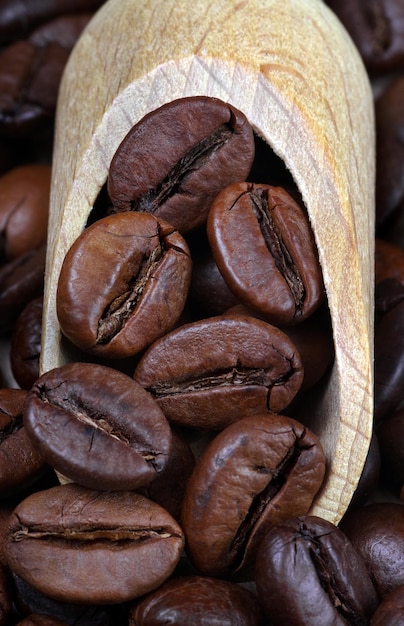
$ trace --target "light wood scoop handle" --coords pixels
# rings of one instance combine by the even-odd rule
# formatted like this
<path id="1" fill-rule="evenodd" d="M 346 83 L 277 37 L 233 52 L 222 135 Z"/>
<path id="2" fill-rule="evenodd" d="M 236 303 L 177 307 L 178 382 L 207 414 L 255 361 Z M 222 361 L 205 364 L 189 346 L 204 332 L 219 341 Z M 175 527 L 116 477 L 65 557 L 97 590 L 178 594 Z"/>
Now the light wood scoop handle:
<path id="1" fill-rule="evenodd" d="M 306 204 L 317 244 L 331 313 L 336 355 L 330 381 L 313 417 L 312 427 L 324 444 L 329 466 L 326 482 L 311 512 L 336 523 L 345 512 L 361 473 L 371 438 L 373 406 L 373 376 L 374 142 L 373 99 L 368 79 L 357 51 L 338 20 L 321 0 L 251 0 L 214 2 L 210 0 L 109 0 L 95 15 L 71 54 L 62 82 L 57 112 L 45 294 L 41 368 L 43 372 L 70 360 L 63 348 L 55 307 L 55 296 L 60 268 L 68 248 L 83 229 L 95 199 L 106 180 L 111 159 L 128 130 L 146 114 L 165 103 L 184 96 L 205 95 L 226 100 L 245 113 L 256 132 L 271 146 L 290 171 Z"/>

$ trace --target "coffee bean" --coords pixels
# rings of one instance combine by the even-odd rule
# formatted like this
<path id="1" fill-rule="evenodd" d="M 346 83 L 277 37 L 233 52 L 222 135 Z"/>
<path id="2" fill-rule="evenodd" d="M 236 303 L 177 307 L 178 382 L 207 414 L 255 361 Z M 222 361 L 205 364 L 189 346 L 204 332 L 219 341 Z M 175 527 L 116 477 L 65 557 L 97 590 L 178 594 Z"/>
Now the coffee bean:
<path id="1" fill-rule="evenodd" d="M 132 128 L 116 151 L 111 163 L 108 178 L 108 191 L 115 210 L 150 212 L 172 224 L 175 228 L 184 233 L 204 223 L 211 203 L 218 192 L 232 182 L 245 179 L 250 171 L 254 155 L 254 138 L 252 129 L 243 113 L 219 99 L 201 96 L 178 99 L 151 112 Z"/>
<path id="2" fill-rule="evenodd" d="M 377 502 L 348 512 L 340 523 L 340 527 L 350 540 L 365 562 L 380 598 L 400 586 L 404 585 L 404 507 L 400 504 L 389 502 Z"/>
<path id="3" fill-rule="evenodd" d="M 238 570 L 254 562 L 260 542 L 270 528 L 290 517 L 307 513 L 323 481 L 325 472 L 325 458 L 320 441 L 311 431 L 291 418 L 278 415 L 258 415 L 245 418 L 229 426 L 215 437 L 202 454 L 188 483 L 184 499 L 181 520 L 186 539 L 187 554 L 201 573 L 211 575 L 221 575 Z"/>
<path id="4" fill-rule="evenodd" d="M 214 200 L 209 211 L 207 230 L 215 261 L 229 288 L 240 301 L 271 323 L 279 325 L 295 324 L 305 319 L 315 311 L 323 301 L 325 294 L 315 241 L 306 214 L 284 189 L 270 186 L 247 183 L 236 183 L 223 190 Z"/>
<path id="5" fill-rule="evenodd" d="M 4 388 L 0 390 L 0 500 L 12 496 L 33 483 L 45 472 L 45 461 L 32 443 L 23 424 L 23 407 L 27 394 L 25 390 Z"/>
<path id="6" fill-rule="evenodd" d="M 105 604 L 124 602 L 140 596 L 158 587 L 171 575 L 180 557 L 183 546 L 183 534 L 180 527 L 165 510 L 135 492 L 110 492 L 90 490 L 75 484 L 66 484 L 33 494 L 20 503 L 11 516 L 6 554 L 10 569 L 39 591 L 59 601 L 92 604 L 100 603 Z"/>
<path id="7" fill-rule="evenodd" d="M 378 599 L 364 563 L 346 536 L 330 522 L 314 516 L 305 516 L 288 520 L 268 532 L 261 544 L 256 563 L 256 580 L 258 592 L 272 626 L 284 626 L 288 624 L 303 626 L 344 626 L 351 624 L 366 626 L 378 603 Z"/>
<path id="8" fill-rule="evenodd" d="M 110 216 L 98 221 L 83 231 L 65 256 L 59 279 L 57 293 L 57 313 L 62 332 L 83 351 L 110 358 L 121 358 L 131 356 L 139 352 L 174 326 L 182 312 L 188 292 L 191 273 L 191 261 L 188 247 L 183 237 L 168 224 L 150 214 L 129 212 Z"/>
<path id="9" fill-rule="evenodd" d="M 260 626 L 262 622 L 262 610 L 255 595 L 247 589 L 228 581 L 199 576 L 190 576 L 173 579 L 166 582 L 158 589 L 150 593 L 130 610 L 129 621 L 129 626 L 164 626 L 169 623 L 178 626 L 187 626 L 191 624 L 199 626 L 210 626 L 214 624 L 225 626 Z"/>
<path id="10" fill-rule="evenodd" d="M 114 369 L 100 365 L 87 363 L 71 363 L 43 374 L 28 393 L 24 406 L 24 424 L 30 438 L 48 464 L 70 479 L 86 486 L 100 489 L 125 490 L 147 485 L 166 465 L 171 449 L 171 430 L 161 410 L 151 396 L 130 377 Z"/>
<path id="11" fill-rule="evenodd" d="M 174 423 L 199 428 L 219 429 L 245 416 L 269 411 L 279 412 L 289 404 L 301 386 L 303 375 L 303 369 L 300 357 L 292 341 L 276 327 L 249 316 L 218 316 L 183 325 L 158 340 L 147 350 L 135 369 L 134 377 L 157 401 L 167 418 Z"/>

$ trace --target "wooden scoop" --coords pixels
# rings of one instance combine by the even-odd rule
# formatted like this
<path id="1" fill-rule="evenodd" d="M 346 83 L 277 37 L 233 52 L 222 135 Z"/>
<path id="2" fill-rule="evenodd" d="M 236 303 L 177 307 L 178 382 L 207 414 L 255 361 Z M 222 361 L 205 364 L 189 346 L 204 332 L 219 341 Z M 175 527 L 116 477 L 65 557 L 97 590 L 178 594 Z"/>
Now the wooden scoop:
<path id="1" fill-rule="evenodd" d="M 257 134 L 264 139 L 290 170 L 306 204 L 319 252 L 332 320 L 336 356 L 329 382 L 312 415 L 311 427 L 320 436 L 327 455 L 328 471 L 326 482 L 311 511 L 337 524 L 346 509 L 359 480 L 372 433 L 373 397 L 372 363 L 373 357 L 374 152 L 373 98 L 367 76 L 358 54 L 342 26 L 321 0 L 197 0 L 109 0 L 95 15 L 71 54 L 61 85 L 56 125 L 45 293 L 41 372 L 46 371 L 72 359 L 63 344 L 55 309 L 55 297 L 60 268 L 67 250 L 83 229 L 96 197 L 106 180 L 111 159 L 124 136 L 145 114 L 168 102 L 184 96 L 205 95 L 226 100 L 244 112 Z"/>

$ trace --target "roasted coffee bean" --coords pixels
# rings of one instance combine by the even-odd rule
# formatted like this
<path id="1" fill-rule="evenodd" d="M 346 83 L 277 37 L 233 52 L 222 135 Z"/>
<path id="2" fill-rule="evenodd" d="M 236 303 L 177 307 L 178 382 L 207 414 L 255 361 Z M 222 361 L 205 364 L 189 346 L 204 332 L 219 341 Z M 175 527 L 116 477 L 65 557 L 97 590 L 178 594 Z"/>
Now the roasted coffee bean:
<path id="1" fill-rule="evenodd" d="M 4 49 L 0 54 L 0 134 L 12 136 L 27 136 L 37 132 L 42 132 L 48 125 L 52 125 L 54 116 L 61 77 L 71 51 L 82 31 L 91 18 L 91 14 L 85 13 L 78 15 L 64 15 L 41 26 L 30 34 L 29 38 L 17 40 Z"/>
<path id="2" fill-rule="evenodd" d="M 404 586 L 402 586 L 386 595 L 374 613 L 370 622 L 370 626 L 402 626 L 404 622 Z"/>
<path id="3" fill-rule="evenodd" d="M 211 206 L 208 217 L 207 232 L 215 261 L 229 288 L 240 301 L 270 322 L 279 325 L 295 324 L 305 319 L 315 311 L 324 300 L 325 293 L 315 241 L 307 217 L 301 208 L 284 189 L 265 185 L 252 184 L 247 182 L 231 185 L 218 194 Z"/>
<path id="4" fill-rule="evenodd" d="M 398 494 L 400 493 L 400 489 L 404 486 L 404 448 L 403 444 L 404 438 L 404 407 L 401 406 L 389 416 L 377 425 L 377 437 L 379 442 L 381 459 L 382 475 L 386 484 Z"/>
<path id="5" fill-rule="evenodd" d="M 46 244 L 38 248 L 27 252 L 3 265 L 0 269 L 0 332 L 8 332 L 12 330 L 19 315 L 28 303 L 35 298 L 43 295 L 46 254 Z"/>
<path id="6" fill-rule="evenodd" d="M 229 104 L 215 98 L 201 96 L 175 100 L 149 113 L 133 127 L 118 148 L 111 162 L 108 178 L 108 192 L 116 211 L 147 211 L 166 220 L 182 233 L 186 232 L 204 223 L 211 203 L 218 192 L 229 184 L 246 178 L 250 170 L 254 156 L 254 138 L 252 129 L 244 114 Z"/>
<path id="7" fill-rule="evenodd" d="M 11 517 L 8 541 L 5 550 L 10 569 L 35 588 L 52 598 L 65 602 L 105 604 L 125 602 L 145 594 L 161 585 L 175 569 L 183 548 L 183 534 L 180 527 L 163 508 L 134 492 L 118 492 L 92 491 L 75 484 L 67 484 L 33 494 L 18 505 Z"/>
<path id="8" fill-rule="evenodd" d="M 40 367 L 39 363 L 41 350 L 42 324 L 43 300 L 42 295 L 28 303 L 18 317 L 10 339 L 10 362 L 11 370 L 15 380 L 22 389 L 30 390 L 40 374 Z"/>
<path id="9" fill-rule="evenodd" d="M 62 15 L 67 15 L 72 13 L 89 12 L 96 11 L 106 0 L 1 0 L 0 5 L 0 44 L 6 44 L 27 37 L 33 29 L 46 22 Z"/>
<path id="10" fill-rule="evenodd" d="M 386 72 L 390 70 L 404 68 L 404 7 L 401 0 L 352 0 L 348 2 L 344 0 L 327 0 L 327 3 L 344 25 L 351 36 L 358 49 L 369 72 L 375 71 L 380 72 Z"/>
<path id="11" fill-rule="evenodd" d="M 256 562 L 256 581 L 258 593 L 270 622 L 274 626 L 294 625 L 299 626 L 365 626 L 378 604 L 378 599 L 364 563 L 346 536 L 330 522 L 315 516 L 305 516 L 295 519 L 291 519 L 270 530 L 262 541 Z"/>
<path id="12" fill-rule="evenodd" d="M 3 263 L 18 257 L 34 249 L 46 244 L 49 203 L 51 168 L 48 164 L 32 164 L 16 167 L 0 177 L 0 258 Z"/>
<path id="13" fill-rule="evenodd" d="M 69 51 L 54 42 L 44 47 L 38 47 L 28 41 L 24 40 L 12 44 L 0 53 L 0 133 L 12 135 L 28 134 L 37 130 L 53 116 L 56 103 L 58 90 L 61 76 L 69 55 Z"/>
<path id="14" fill-rule="evenodd" d="M 404 585 L 404 505 L 388 502 L 380 502 L 361 507 L 348 512 L 340 523 L 340 527 L 350 540 L 365 562 L 368 570 L 378 593 L 381 598 L 398 587 Z"/>
<path id="15" fill-rule="evenodd" d="M 134 377 L 157 401 L 169 421 L 182 425 L 199 428 L 219 429 L 243 417 L 268 411 L 279 412 L 289 404 L 301 386 L 303 375 L 301 360 L 292 341 L 279 329 L 253 317 L 232 315 L 231 317 L 218 316 L 183 325 L 156 341 L 141 358 L 134 372 Z"/>
<path id="16" fill-rule="evenodd" d="M 390 84 L 375 101 L 376 135 L 376 224 L 379 229 L 390 218 L 397 215 L 404 207 L 404 83 L 404 77 L 399 77 Z M 404 10 L 403 12 L 403 34 L 404 32 Z"/>
<path id="17" fill-rule="evenodd" d="M 73 244 L 65 257 L 59 279 L 57 293 L 57 313 L 62 332 L 83 351 L 110 358 L 119 358 L 133 356 L 169 330 L 178 320 L 184 307 L 189 287 L 192 264 L 188 247 L 183 237 L 168 224 L 150 214 L 129 212 L 110 216 L 98 221 L 83 231 Z"/>
<path id="18" fill-rule="evenodd" d="M 278 415 L 259 415 L 245 418 L 231 425 L 217 435 L 202 454 L 188 483 L 184 499 L 181 520 L 186 539 L 186 552 L 200 573 L 211 575 L 219 575 L 238 570 L 254 562 L 258 547 L 267 530 L 292 516 L 306 514 L 322 484 L 325 473 L 325 457 L 320 441 L 310 430 L 291 418 Z"/>
<path id="19" fill-rule="evenodd" d="M 49 465 L 68 478 L 90 488 L 118 490 L 134 489 L 147 484 L 165 468 L 171 449 L 171 430 L 161 410 L 151 396 L 132 378 L 114 369 L 100 365 L 87 363 L 70 363 L 45 373 L 39 378 L 28 393 L 24 406 L 24 424 L 30 438 Z"/>
<path id="20" fill-rule="evenodd" d="M 0 499 L 14 495 L 38 479 L 45 469 L 45 461 L 36 449 L 27 435 L 23 422 L 23 405 L 28 392 L 18 389 L 6 389 L 0 389 Z"/>
<path id="21" fill-rule="evenodd" d="M 129 626 L 164 626 L 168 624 L 179 626 L 211 626 L 216 624 L 222 626 L 261 626 L 263 617 L 261 608 L 255 595 L 249 590 L 231 582 L 202 576 L 191 576 L 172 579 L 166 582 L 158 589 L 148 595 L 131 609 L 129 617 Z"/>

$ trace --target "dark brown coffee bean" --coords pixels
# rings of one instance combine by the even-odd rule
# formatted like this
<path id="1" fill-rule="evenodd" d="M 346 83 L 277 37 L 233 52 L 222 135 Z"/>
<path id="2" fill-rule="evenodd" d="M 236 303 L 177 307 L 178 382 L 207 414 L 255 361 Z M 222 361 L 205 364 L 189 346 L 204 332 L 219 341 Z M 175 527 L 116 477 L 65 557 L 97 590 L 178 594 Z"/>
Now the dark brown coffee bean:
<path id="1" fill-rule="evenodd" d="M 90 604 L 95 603 L 106 604 L 124 602 L 145 594 L 161 585 L 172 573 L 180 557 L 183 546 L 183 534 L 180 527 L 164 509 L 135 492 L 103 492 L 89 490 L 74 484 L 67 484 L 33 494 L 17 506 L 11 517 L 6 554 L 10 569 L 35 588 L 58 601 Z"/>
<path id="2" fill-rule="evenodd" d="M 69 339 L 83 351 L 110 358 L 118 358 L 131 356 L 139 352 L 173 327 L 178 320 L 184 307 L 189 287 L 192 265 L 188 247 L 182 236 L 167 223 L 150 214 L 129 212 L 110 216 L 98 221 L 83 231 L 65 256 L 58 283 L 57 298 L 57 313 L 62 331 Z"/>
<path id="3" fill-rule="evenodd" d="M 372 617 L 370 622 L 370 626 L 402 626 L 404 622 L 404 585 L 399 587 L 385 596 Z"/>
<path id="4" fill-rule="evenodd" d="M 255 595 L 249 590 L 231 582 L 207 577 L 192 576 L 168 580 L 158 589 L 148 595 L 131 609 L 129 617 L 129 626 L 164 626 L 168 624 L 179 626 L 211 626 L 215 624 L 223 626 L 260 626 L 262 622 L 262 611 Z"/>
<path id="5" fill-rule="evenodd" d="M 51 169 L 50 165 L 32 163 L 27 165 L 16 167 L 0 177 L 0 257 L 3 263 L 18 257 L 34 249 L 46 244 L 49 203 Z"/>
<path id="6" fill-rule="evenodd" d="M 219 429 L 245 416 L 269 411 L 280 412 L 291 402 L 301 385 L 303 377 L 303 369 L 300 358 L 292 341 L 280 329 L 252 317 L 234 315 L 230 317 L 222 316 L 214 317 L 181 326 L 155 342 L 146 352 L 135 369 L 134 377 L 157 401 L 167 418 L 174 423 L 199 428 Z"/>
<path id="7" fill-rule="evenodd" d="M 312 432 L 291 418 L 278 415 L 259 415 L 245 418 L 230 426 L 217 435 L 202 454 L 189 481 L 185 494 L 182 512 L 182 527 L 185 533 L 187 554 L 200 572 L 209 575 L 221 575 L 229 571 L 236 571 L 253 562 L 260 542 L 269 528 L 294 515 L 303 515 L 307 513 L 323 481 L 325 472 L 325 457 L 320 441 Z"/>
<path id="8" fill-rule="evenodd" d="M 398 587 L 404 585 L 404 505 L 394 503 L 380 502 L 349 511 L 344 517 L 340 525 L 341 529 L 348 537 L 365 562 L 368 570 L 378 593 L 381 598 Z"/>
<path id="9" fill-rule="evenodd" d="M 30 440 L 23 424 L 23 405 L 28 392 L 18 389 L 0 389 L 0 499 L 13 496 L 39 478 L 45 469 L 45 461 Z"/>
<path id="10" fill-rule="evenodd" d="M 351 36 L 361 55 L 368 70 L 383 72 L 393 69 L 404 67 L 404 7 L 401 0 L 349 0 L 326 0 L 328 4 L 344 25 Z"/>
<path id="11" fill-rule="evenodd" d="M 215 98 L 201 96 L 175 100 L 150 113 L 134 126 L 119 146 L 111 163 L 108 179 L 108 192 L 116 211 L 147 211 L 166 220 L 182 233 L 186 232 L 204 223 L 211 203 L 218 192 L 232 182 L 244 180 L 250 171 L 254 156 L 254 142 L 253 131 L 244 114 L 229 104 Z"/>
<path id="12" fill-rule="evenodd" d="M 38 47 L 28 41 L 24 40 L 12 44 L 0 53 L 0 133 L 12 135 L 28 134 L 37 130 L 53 116 L 56 103 L 58 90 L 61 76 L 69 55 L 69 51 L 58 44 L 52 43 L 44 47 Z"/>
<path id="13" fill-rule="evenodd" d="M 43 299 L 41 296 L 29 302 L 25 307 L 18 317 L 10 341 L 10 364 L 13 376 L 20 387 L 23 389 L 29 390 L 40 375 L 40 367 L 39 362 L 41 350 Z"/>
<path id="14" fill-rule="evenodd" d="M 43 295 L 44 280 L 46 256 L 46 244 L 38 248 L 27 252 L 3 265 L 0 269 L 0 332 L 6 332 L 12 330 L 19 315 L 28 303 L 35 298 Z"/>
<path id="15" fill-rule="evenodd" d="M 109 367 L 85 363 L 71 363 L 45 373 L 36 382 L 28 394 L 24 406 L 24 422 L 28 435 L 48 464 L 73 481 L 92 488 L 120 490 L 134 489 L 147 484 L 165 467 L 171 450 L 171 430 L 159 406 L 142 387 L 127 375 Z"/>
<path id="16" fill-rule="evenodd" d="M 256 563 L 256 581 L 258 593 L 272 626 L 283 626 L 291 624 L 298 626 L 345 626 L 349 625 L 366 626 L 378 603 L 378 599 L 364 563 L 346 536 L 330 522 L 314 516 L 307 516 L 296 519 L 291 519 L 270 530 L 262 541 Z"/>
<path id="17" fill-rule="evenodd" d="M 0 0 L 0 43 L 3 44 L 27 37 L 32 30 L 42 24 L 59 16 L 82 12 L 91 12 L 95 11 L 103 4 L 105 0 L 24 0 L 16 2 L 16 0 Z"/>
<path id="18" fill-rule="evenodd" d="M 325 292 L 314 238 L 306 214 L 285 190 L 267 185 L 236 183 L 223 190 L 214 200 L 209 211 L 207 230 L 213 255 L 220 271 L 230 289 L 239 300 L 270 322 L 279 325 L 295 324 L 305 319 L 314 312 L 323 301 Z"/>

